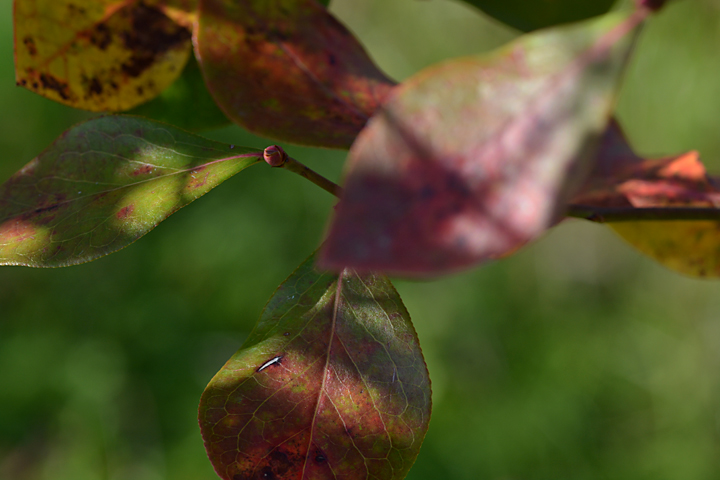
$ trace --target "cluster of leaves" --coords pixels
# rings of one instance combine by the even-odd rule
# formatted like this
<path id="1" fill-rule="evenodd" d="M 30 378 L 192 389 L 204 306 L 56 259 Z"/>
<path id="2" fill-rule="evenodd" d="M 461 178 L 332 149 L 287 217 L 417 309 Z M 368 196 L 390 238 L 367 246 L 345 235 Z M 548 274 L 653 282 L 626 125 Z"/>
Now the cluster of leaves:
<path id="1" fill-rule="evenodd" d="M 420 277 L 443 274 L 509 255 L 569 215 L 606 223 L 646 254 L 683 273 L 700 276 L 720 276 L 719 191 L 694 153 L 650 161 L 635 156 L 612 115 L 619 82 L 643 22 L 665 2 L 644 0 L 609 13 L 611 0 L 533 2 L 466 0 L 520 30 L 535 30 L 492 54 L 451 60 L 431 67 L 398 85 L 377 68 L 354 36 L 318 0 L 61 0 L 14 0 L 17 84 L 70 106 L 93 111 L 129 111 L 135 115 L 102 116 L 72 128 L 0 187 L 0 265 L 55 267 L 88 262 L 129 245 L 176 211 L 242 170 L 261 162 L 293 170 L 341 196 L 323 248 L 309 259 L 279 287 L 244 346 L 211 381 L 201 399 L 200 423 L 208 454 L 218 474 L 225 479 L 404 478 L 417 455 L 430 419 L 430 381 L 410 318 L 389 280 L 378 272 Z M 273 146 L 263 151 L 212 142 L 189 132 L 225 125 L 229 120 L 265 137 L 309 145 L 350 149 L 343 192 Z"/>

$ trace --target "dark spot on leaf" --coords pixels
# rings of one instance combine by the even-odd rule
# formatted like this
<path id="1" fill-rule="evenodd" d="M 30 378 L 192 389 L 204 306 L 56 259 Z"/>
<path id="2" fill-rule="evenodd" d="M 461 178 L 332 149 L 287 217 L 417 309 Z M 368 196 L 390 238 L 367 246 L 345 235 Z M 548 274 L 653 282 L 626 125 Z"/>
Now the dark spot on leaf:
<path id="1" fill-rule="evenodd" d="M 28 36 L 23 39 L 23 42 L 27 49 L 29 54 L 34 57 L 37 53 L 37 48 L 35 42 L 33 38 L 29 36 Z"/>
<path id="2" fill-rule="evenodd" d="M 130 205 L 126 206 L 119 210 L 116 216 L 119 219 L 124 219 L 131 215 L 134 209 L 134 205 Z"/>
<path id="3" fill-rule="evenodd" d="M 40 75 L 40 80 L 44 89 L 54 90 L 59 94 L 62 99 L 66 100 L 70 98 L 69 88 L 67 83 L 61 81 L 55 77 L 49 74 L 44 73 Z"/>
<path id="4" fill-rule="evenodd" d="M 131 58 L 121 66 L 123 72 L 132 77 L 138 77 L 156 61 L 157 57 L 172 49 L 184 46 L 191 39 L 190 31 L 172 21 L 159 10 L 149 6 L 140 1 L 130 12 L 131 18 L 131 28 L 120 34 L 125 47 L 132 51 Z"/>
<path id="5" fill-rule="evenodd" d="M 337 61 L 335 55 L 331 53 L 329 53 L 328 56 L 328 64 L 332 66 L 336 65 Z"/>
<path id="6" fill-rule="evenodd" d="M 292 463 L 286 454 L 276 449 L 270 456 L 270 468 L 277 474 L 281 476 L 291 469 L 293 465 Z"/>
<path id="7" fill-rule="evenodd" d="M 106 50 L 108 46 L 112 43 L 112 33 L 105 23 L 99 23 L 91 33 L 89 41 L 101 50 Z"/>
<path id="8" fill-rule="evenodd" d="M 321 452 L 320 452 L 316 454 L 314 460 L 318 463 L 324 463 L 327 459 L 323 453 Z"/>
<path id="9" fill-rule="evenodd" d="M 91 94 L 99 95 L 103 92 L 103 87 L 97 77 L 95 77 L 90 80 L 89 85 L 89 90 Z"/>

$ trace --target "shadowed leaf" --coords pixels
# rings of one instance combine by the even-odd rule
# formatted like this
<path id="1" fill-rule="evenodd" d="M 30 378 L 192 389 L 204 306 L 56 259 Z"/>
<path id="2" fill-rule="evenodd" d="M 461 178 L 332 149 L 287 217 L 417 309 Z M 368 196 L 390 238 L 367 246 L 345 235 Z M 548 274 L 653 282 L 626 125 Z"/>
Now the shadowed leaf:
<path id="1" fill-rule="evenodd" d="M 149 231 L 175 211 L 191 202 L 236 173 L 260 161 L 262 153 L 256 150 L 239 148 L 207 140 L 168 126 L 134 117 L 108 116 L 88 121 L 71 129 L 56 140 L 53 144 L 0 187 L 0 265 L 21 265 L 37 267 L 57 267 L 87 262 L 125 247 Z"/>
<path id="2" fill-rule="evenodd" d="M 581 20 L 607 13 L 615 0 L 548 0 L 538 1 L 516 0 L 464 0 L 465 2 L 475 6 L 491 16 L 521 31 L 528 31 Z"/>
<path id="3" fill-rule="evenodd" d="M 315 0 L 251 0 L 240 2 L 229 0 L 202 0 L 200 8 L 200 16 L 196 42 L 196 52 L 209 88 L 218 104 L 232 120 L 257 134 L 303 144 L 340 148 L 348 148 L 393 84 L 373 63 L 353 35 Z"/>
<path id="4" fill-rule="evenodd" d="M 247 341 L 212 380 L 201 397 L 200 424 L 207 451 L 217 473 L 225 480 L 256 479 L 358 479 L 399 480 L 405 477 L 416 457 L 428 426 L 431 405 L 429 377 L 410 318 L 397 293 L 386 277 L 375 275 L 360 277 L 347 270 L 341 275 L 316 272 L 312 256 L 278 288 Z"/>
<path id="5" fill-rule="evenodd" d="M 161 121 L 189 131 L 199 131 L 219 128 L 232 123 L 219 108 L 208 91 L 196 60 L 191 56 L 182 74 L 174 83 L 153 100 L 138 107 L 128 112 L 130 114 L 144 116 L 151 119 Z"/>
<path id="6" fill-rule="evenodd" d="M 612 125 L 605 136 L 594 172 L 580 193 L 571 202 L 577 205 L 607 208 L 614 211 L 644 208 L 691 207 L 701 209 L 714 209 L 720 206 L 720 191 L 716 186 L 720 179 L 709 179 L 696 151 L 657 160 L 647 160 L 637 156 L 631 149 L 617 125 Z M 650 220 L 608 223 L 618 234 L 638 249 L 669 268 L 688 275 L 704 277 L 720 277 L 720 222 L 703 220 L 659 221 Z"/>
<path id="7" fill-rule="evenodd" d="M 558 219 L 576 185 L 583 181 L 592 160 L 592 148 L 604 129 L 614 102 L 617 81 L 630 49 L 632 32 L 642 15 L 613 14 L 593 22 L 529 34 L 490 55 L 453 60 L 427 69 L 400 86 L 359 136 L 349 155 L 345 192 L 337 209 L 322 256 L 323 265 L 338 269 L 344 266 L 410 275 L 429 275 L 449 272 L 509 253 L 541 234 Z"/>
<path id="8" fill-rule="evenodd" d="M 55 101 L 78 108 L 94 111 L 109 111 L 126 110 L 156 96 L 179 76 L 191 51 L 190 15 L 181 8 L 192 8 L 192 2 L 179 0 L 168 2 L 159 1 L 81 0 L 15 0 L 14 16 L 16 80 L 18 84 Z"/>

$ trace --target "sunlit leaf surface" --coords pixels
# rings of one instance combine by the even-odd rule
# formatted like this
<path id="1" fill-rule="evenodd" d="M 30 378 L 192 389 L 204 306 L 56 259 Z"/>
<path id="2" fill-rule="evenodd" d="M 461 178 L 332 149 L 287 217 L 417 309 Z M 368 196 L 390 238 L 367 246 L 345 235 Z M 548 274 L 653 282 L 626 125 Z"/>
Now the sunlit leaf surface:
<path id="1" fill-rule="evenodd" d="M 639 17 L 618 12 L 593 22 L 529 34 L 490 55 L 453 60 L 427 69 L 401 85 L 363 131 L 350 151 L 345 192 L 338 206 L 322 256 L 323 265 L 338 269 L 348 266 L 363 270 L 376 270 L 409 275 L 429 275 L 449 272 L 509 253 L 541 234 L 556 221 L 577 184 L 584 179 L 593 157 L 588 154 L 604 130 L 613 105 L 618 76 L 624 66 Z"/>
<path id="2" fill-rule="evenodd" d="M 606 13 L 615 2 L 611 0 L 546 0 L 538 1 L 516 0 L 463 0 L 466 2 L 477 7 L 498 20 L 522 31 L 528 31 L 560 24 L 582 20 Z"/>
<path id="3" fill-rule="evenodd" d="M 376 275 L 359 276 L 347 270 L 341 275 L 316 272 L 312 256 L 281 285 L 269 302 L 253 332 L 242 347 L 213 379 L 203 394 L 200 407 L 200 425 L 208 453 L 217 473 L 225 480 L 257 479 L 336 480 L 373 479 L 384 480 L 404 478 L 416 457 L 428 426 L 431 404 L 429 377 L 410 318 L 396 291 L 385 277 Z"/>
<path id="4" fill-rule="evenodd" d="M 598 156 L 598 162 L 592 175 L 580 194 L 573 199 L 573 204 L 620 209 L 678 207 L 715 208 L 720 207 L 720 179 L 709 178 L 696 151 L 657 160 L 646 160 L 636 155 L 628 144 L 618 126 L 614 124 L 606 134 Z M 720 277 L 720 223 L 713 221 L 678 221 L 639 221 L 617 222 L 609 224 L 618 234 L 639 250 L 672 269 L 688 275 L 704 277 Z"/>
<path id="5" fill-rule="evenodd" d="M 94 111 L 109 111 L 126 110 L 156 96 L 179 76 L 191 51 L 191 32 L 188 25 L 191 19 L 182 8 L 192 8 L 192 2 L 179 0 L 172 1 L 68 0 L 15 0 L 14 8 L 16 80 L 18 84 L 53 100 L 78 108 Z"/>
<path id="6" fill-rule="evenodd" d="M 135 117 L 109 116 L 89 121 L 71 129 L 56 140 L 49 148 L 0 186 L 0 265 L 21 265 L 39 267 L 65 266 L 89 261 L 125 247 L 149 231 L 175 211 L 196 199 L 228 178 L 262 159 L 261 152 L 210 141 L 171 127 Z"/>
<path id="7" fill-rule="evenodd" d="M 362 47 L 349 31 L 315 0 L 202 0 L 201 5 L 196 50 L 209 89 L 220 106 L 231 119 L 255 133 L 297 143 L 347 149 L 394 84 L 372 62 Z"/>

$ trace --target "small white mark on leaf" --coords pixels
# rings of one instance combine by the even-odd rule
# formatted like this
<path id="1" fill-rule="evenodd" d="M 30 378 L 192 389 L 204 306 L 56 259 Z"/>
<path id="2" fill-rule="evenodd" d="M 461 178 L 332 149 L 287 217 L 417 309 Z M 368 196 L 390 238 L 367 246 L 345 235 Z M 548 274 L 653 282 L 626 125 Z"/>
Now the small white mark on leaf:
<path id="1" fill-rule="evenodd" d="M 272 365 L 274 364 L 278 364 L 280 363 L 283 356 L 277 356 L 266 362 L 261 366 L 257 369 L 257 372 L 260 372 Z"/>

